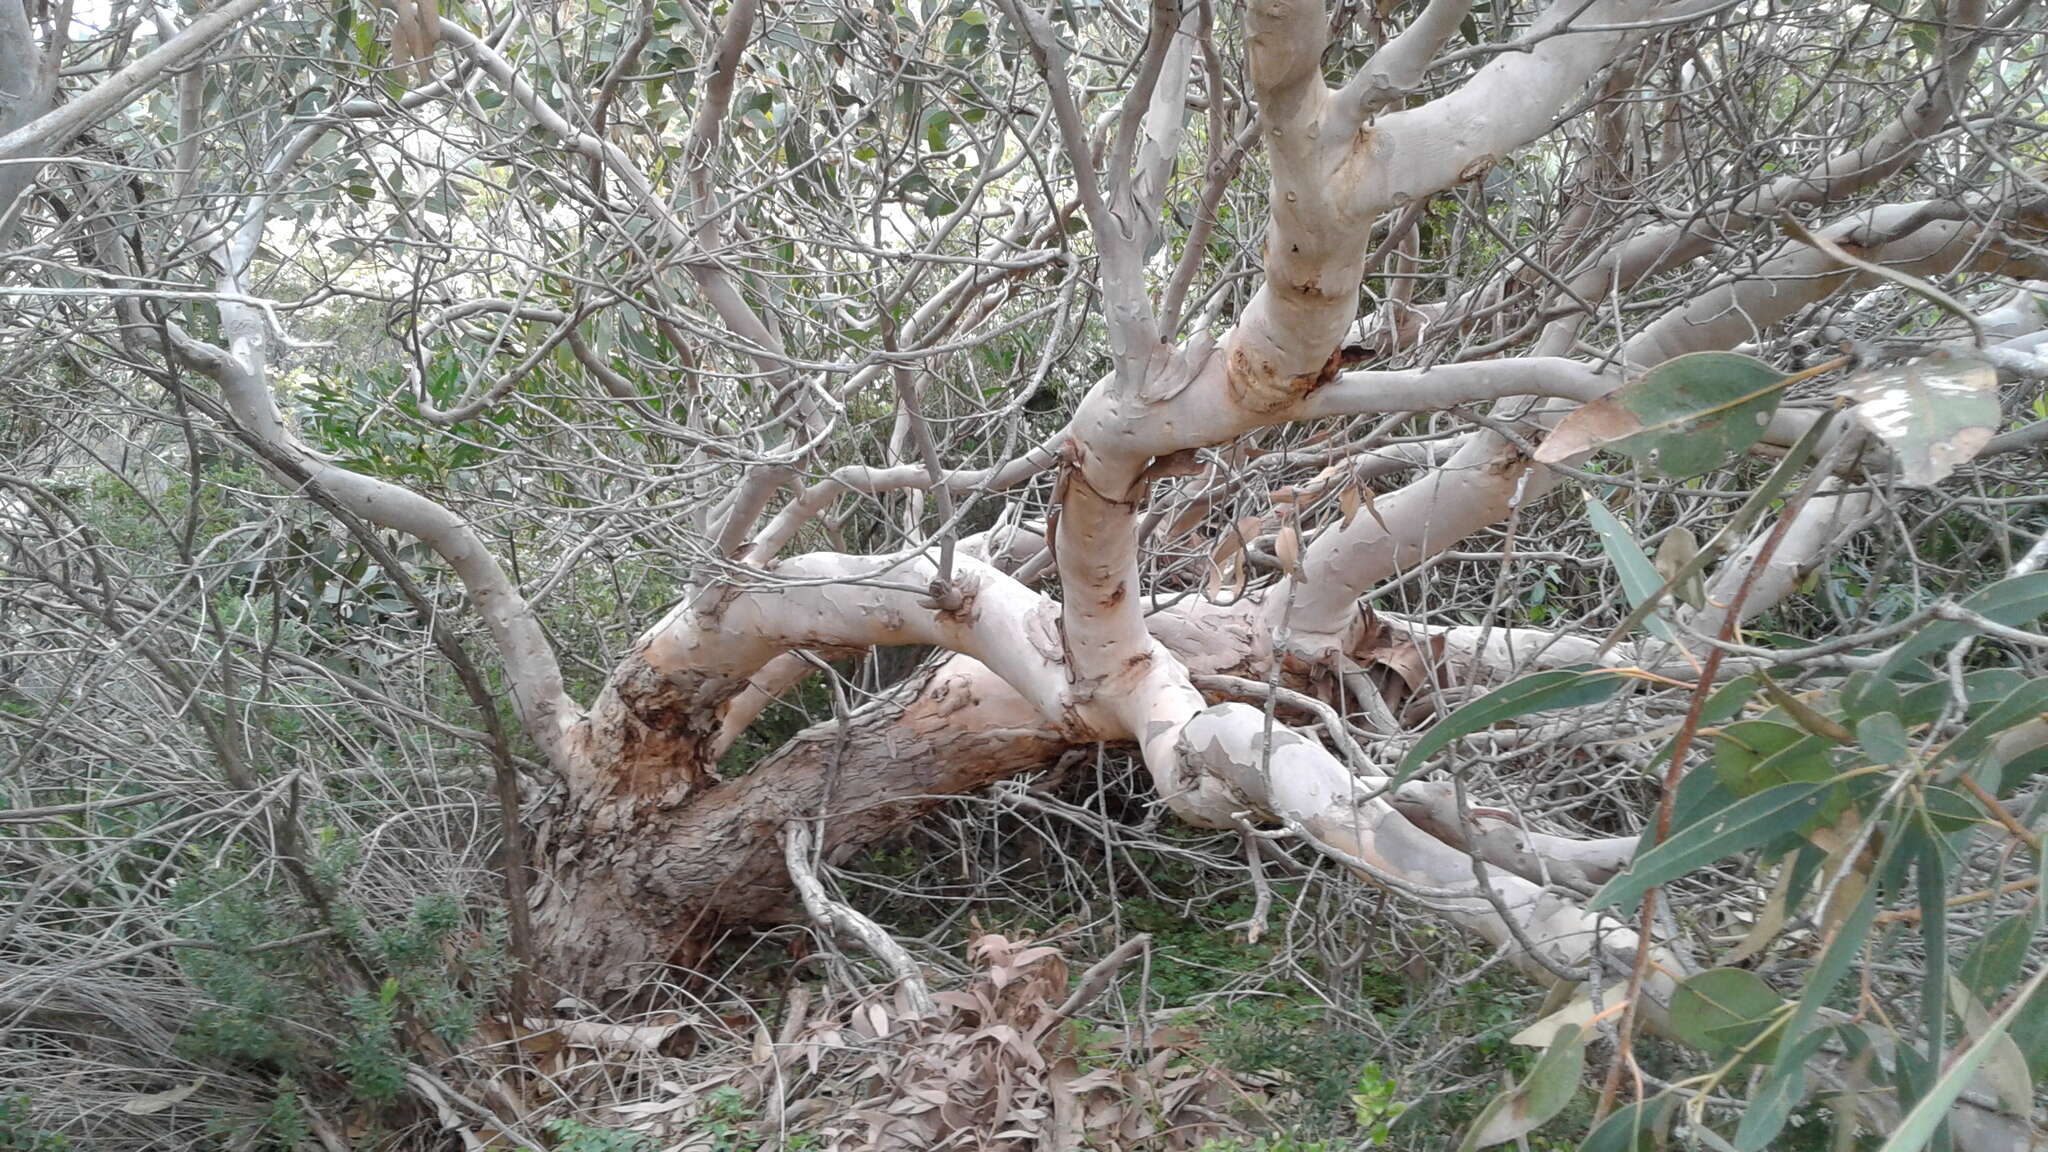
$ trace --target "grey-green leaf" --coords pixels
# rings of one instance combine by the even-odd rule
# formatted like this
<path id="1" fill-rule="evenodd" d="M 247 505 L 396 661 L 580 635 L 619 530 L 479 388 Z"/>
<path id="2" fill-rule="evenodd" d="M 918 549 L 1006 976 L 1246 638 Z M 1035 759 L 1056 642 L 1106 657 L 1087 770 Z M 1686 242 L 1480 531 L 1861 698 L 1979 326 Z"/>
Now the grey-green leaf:
<path id="1" fill-rule="evenodd" d="M 2019 977 L 2031 939 L 2038 925 L 2038 915 L 2015 915 L 2003 919 L 1988 929 L 1961 961 L 1957 975 L 1966 990 L 1985 1003 L 1997 1003 L 2000 992 Z"/>
<path id="2" fill-rule="evenodd" d="M 2039 679 L 2024 682 L 2016 686 L 1970 721 L 1963 731 L 1948 744 L 1947 752 L 1958 759 L 1974 758 L 1994 741 L 1998 735 L 2034 717 L 2048 707 L 2048 679 Z"/>
<path id="3" fill-rule="evenodd" d="M 1585 1043 L 1581 1027 L 1573 1023 L 1562 1028 L 1524 1081 L 1493 1100 L 1477 1120 L 1460 1149 L 1465 1152 L 1488 1147 L 1521 1137 L 1554 1117 L 1568 1105 L 1579 1088 L 1584 1066 Z"/>
<path id="4" fill-rule="evenodd" d="M 1610 880 L 1592 899 L 1591 910 L 1613 907 L 1625 912 L 1634 908 L 1648 889 L 1683 876 L 1712 862 L 1759 846 L 1801 827 L 1819 808 L 1830 781 L 1783 784 L 1742 799 L 1683 829 L 1635 859 L 1630 867 Z"/>
<path id="5" fill-rule="evenodd" d="M 1915 487 L 1932 487 L 1948 477 L 1956 467 L 1974 457 L 1992 437 L 2001 419 L 1996 371 L 1990 364 L 1972 359 L 1959 358 L 1921 362 L 1859 376 L 1843 387 L 1842 393 L 1856 401 L 1853 418 L 1889 447 L 1898 461 L 1900 483 Z"/>
<path id="6" fill-rule="evenodd" d="M 1673 994 L 1669 1012 L 1672 1029 L 1680 1040 L 1717 1056 L 1726 1056 L 1752 1041 L 1784 1006 L 1784 1001 L 1759 977 L 1746 969 L 1720 968 L 1698 973 L 1680 984 Z M 1752 1053 L 1752 1058 L 1769 1058 L 1775 1047 L 1767 1042 Z"/>
<path id="7" fill-rule="evenodd" d="M 1661 1144 L 1656 1135 L 1667 1123 L 1678 1099 L 1668 1092 L 1646 1100 L 1634 1102 L 1618 1109 L 1589 1134 L 1579 1147 L 1578 1152 L 1650 1152 Z"/>
<path id="8" fill-rule="evenodd" d="M 1911 744 L 1898 717 L 1888 712 L 1878 712 L 1864 717 L 1856 725 L 1855 732 L 1859 748 L 1874 764 L 1906 765 L 1911 760 Z"/>
<path id="9" fill-rule="evenodd" d="M 1903 1119 L 1879 1152 L 1916 1152 L 1925 1147 L 1957 1098 L 1993 1053 L 2001 1049 L 1999 1042 L 2022 1014 L 2039 1009 L 2031 1003 L 2048 975 L 2048 968 L 2043 968 L 1968 1048 L 1951 1059 L 1940 1078 Z"/>
<path id="10" fill-rule="evenodd" d="M 1825 753 L 1828 743 L 1792 726 L 1769 720 L 1744 720 L 1725 725 L 1714 735 L 1714 770 L 1726 790 L 1734 796 L 1750 795 L 1777 784 L 1818 781 L 1833 774 Z"/>
<path id="11" fill-rule="evenodd" d="M 1731 454 L 1746 451 L 1759 437 L 1775 411 L 1788 376 L 1762 361 L 1738 353 L 1713 351 L 1688 354 L 1662 363 L 1615 391 L 1569 415 L 1538 450 L 1537 461 L 1557 464 L 1603 447 L 1618 450 L 1669 475 L 1682 478 L 1700 474 L 1722 465 Z"/>
<path id="12" fill-rule="evenodd" d="M 1615 670 L 1582 666 L 1541 672 L 1518 679 L 1459 708 L 1425 733 L 1403 758 L 1396 773 L 1396 783 L 1413 774 L 1428 758 L 1458 739 L 1501 722 L 1534 712 L 1582 706 L 1607 699 L 1618 690 L 1626 678 Z"/>
<path id="13" fill-rule="evenodd" d="M 2048 572 L 2036 572 L 1999 581 L 1974 593 L 1961 603 L 1964 608 L 2006 626 L 2024 628 L 2048 612 Z M 1946 648 L 1975 633 L 1969 625 L 1955 621 L 1938 621 L 1920 629 L 1894 649 L 1881 671 L 1895 676 L 1917 657 Z"/>
<path id="14" fill-rule="evenodd" d="M 1658 572 L 1654 563 L 1638 544 L 1631 530 L 1597 497 L 1588 492 L 1586 499 L 1587 514 L 1605 552 L 1615 569 L 1631 607 L 1639 607 L 1660 593 L 1667 580 Z M 1678 644 L 1677 636 L 1661 610 L 1653 609 L 1645 620 L 1645 625 L 1653 635 L 1669 643 Z"/>
<path id="15" fill-rule="evenodd" d="M 1732 1141 L 1738 1152 L 1765 1152 L 1788 1121 L 1792 1112 L 1806 1097 L 1805 1065 L 1833 1038 L 1848 1044 L 1847 1029 L 1824 1028 L 1812 1031 L 1795 1042 L 1782 1045 L 1778 1066 L 1770 1071 L 1750 1098 Z"/>

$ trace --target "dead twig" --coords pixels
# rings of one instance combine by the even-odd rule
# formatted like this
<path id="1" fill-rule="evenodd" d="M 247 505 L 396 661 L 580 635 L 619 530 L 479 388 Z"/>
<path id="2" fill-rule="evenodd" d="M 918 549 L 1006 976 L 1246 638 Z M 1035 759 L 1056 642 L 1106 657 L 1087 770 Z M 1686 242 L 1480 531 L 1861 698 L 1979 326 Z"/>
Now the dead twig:
<path id="1" fill-rule="evenodd" d="M 785 866 L 809 915 L 821 926 L 857 942 L 889 968 L 902 987 L 913 1012 L 920 1016 L 932 1015 L 936 1008 L 919 967 L 906 950 L 876 923 L 848 905 L 830 898 L 812 866 L 812 832 L 806 823 L 792 820 L 784 829 Z"/>

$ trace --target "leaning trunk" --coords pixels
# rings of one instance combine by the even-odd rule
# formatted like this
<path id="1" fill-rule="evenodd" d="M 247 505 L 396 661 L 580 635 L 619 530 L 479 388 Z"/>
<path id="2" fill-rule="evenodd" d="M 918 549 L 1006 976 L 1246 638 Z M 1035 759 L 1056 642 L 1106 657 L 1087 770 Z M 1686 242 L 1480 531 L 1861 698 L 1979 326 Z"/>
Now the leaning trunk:
<path id="1" fill-rule="evenodd" d="M 662 966 L 693 963 L 721 926 L 777 920 L 791 911 L 791 893 L 781 854 L 780 829 L 790 820 L 819 819 L 826 857 L 840 859 L 927 812 L 944 798 L 1053 764 L 1066 744 L 1031 706 L 977 661 L 955 656 L 908 683 L 890 699 L 804 732 L 737 779 L 719 780 L 709 757 L 717 727 L 717 704 L 681 700 L 674 686 L 621 675 L 595 711 L 590 779 L 572 784 L 540 814 L 534 849 L 543 879 L 536 887 L 534 916 L 550 979 L 565 990 L 598 1002 L 643 985 Z"/>
<path id="2" fill-rule="evenodd" d="M 884 701 L 807 729 L 739 777 L 721 781 L 715 769 L 721 724 L 749 681 L 742 677 L 663 676 L 639 655 L 624 661 L 586 721 L 577 770 L 536 816 L 534 918 L 549 981 L 595 1002 L 641 986 L 663 965 L 690 965 L 724 926 L 778 921 L 794 911 L 793 897 L 781 854 L 780 829 L 790 820 L 818 820 L 827 859 L 844 859 L 955 796 L 1019 775 L 1050 768 L 1076 740 L 980 662 L 965 656 L 950 656 L 900 686 Z M 1252 627 L 1254 604 L 1225 607 L 1193 603 L 1152 617 L 1153 633 L 1195 672 L 1264 676 Z M 1286 683 L 1305 686 L 1292 666 Z"/>

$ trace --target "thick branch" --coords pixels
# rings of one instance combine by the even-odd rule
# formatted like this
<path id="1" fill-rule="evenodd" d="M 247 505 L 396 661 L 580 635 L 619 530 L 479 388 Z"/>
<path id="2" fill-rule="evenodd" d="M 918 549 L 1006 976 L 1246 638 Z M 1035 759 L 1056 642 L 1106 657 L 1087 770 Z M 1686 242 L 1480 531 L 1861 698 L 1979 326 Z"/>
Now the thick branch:
<path id="1" fill-rule="evenodd" d="M 200 16 L 174 36 L 80 96 L 0 136 L 0 169 L 16 163 L 33 163 L 56 152 L 82 131 L 131 103 L 163 78 L 232 31 L 241 21 L 267 8 L 273 0 L 233 0 Z M 10 89 L 35 75 L 33 70 L 6 81 Z M 9 19 L 8 38 L 16 31 Z M 0 214 L 10 205 L 0 200 Z"/>
<path id="2" fill-rule="evenodd" d="M 739 778 L 654 797 L 620 797 L 587 807 L 563 802 L 546 816 L 542 848 L 548 881 L 538 891 L 534 922 L 550 948 L 550 978 L 588 998 L 640 987 L 653 966 L 692 960 L 691 947 L 711 941 L 719 924 L 773 919 L 789 912 L 789 878 L 777 831 L 790 820 L 821 818 L 822 850 L 827 861 L 880 838 L 952 796 L 1052 764 L 1068 742 L 999 677 L 968 657 L 955 657 L 907 687 L 899 699 L 857 711 L 845 723 L 820 725 L 793 740 Z"/>
<path id="3" fill-rule="evenodd" d="M 635 653 L 655 674 L 673 683 L 730 682 L 729 696 L 777 655 L 796 649 L 844 650 L 893 645 L 933 645 L 976 658 L 996 672 L 1048 718 L 1068 712 L 1066 682 L 1051 604 L 996 569 L 967 557 L 957 557 L 953 585 L 962 600 L 959 609 L 948 612 L 931 599 L 939 571 L 927 556 L 868 557 L 816 552 L 777 564 L 759 588 L 722 587 L 686 600 L 641 638 Z"/>
<path id="4" fill-rule="evenodd" d="M 1511 964 L 1542 984 L 1554 982 L 1556 968 L 1598 966 L 1619 977 L 1629 971 L 1637 944 L 1636 934 L 1615 920 L 1590 915 L 1573 902 L 1509 871 L 1492 872 L 1483 891 L 1474 881 L 1470 856 L 1414 826 L 1386 799 L 1368 799 L 1387 781 L 1353 775 L 1320 745 L 1285 729 L 1272 730 L 1261 710 L 1240 704 L 1222 704 L 1191 718 L 1179 740 L 1182 762 L 1226 782 L 1244 804 L 1326 846 L 1366 878 L 1407 895 L 1498 948 Z M 1661 948 L 1645 991 L 1652 1002 L 1643 1006 L 1650 1018 L 1659 1018 L 1686 964 Z"/>
<path id="5" fill-rule="evenodd" d="M 1943 59 L 1921 78 L 1921 86 L 1896 119 L 1859 146 L 1840 151 L 1801 171 L 1782 176 L 1714 211 L 1680 222 L 1645 227 L 1619 244 L 1603 246 L 1598 257 L 1567 281 L 1571 299 L 1597 304 L 1613 290 L 1628 291 L 1648 278 L 1699 257 L 1738 232 L 1796 206 L 1834 202 L 1894 175 L 1919 155 L 1933 135 L 1953 117 L 1956 96 L 1988 32 L 1983 26 L 1983 0 L 1964 0 L 1951 11 L 1942 36 Z M 1564 351 L 1583 316 L 1563 320 L 1544 337 L 1544 351 Z"/>
<path id="6" fill-rule="evenodd" d="M 1379 49 L 1338 93 L 1336 114 L 1345 120 L 1357 123 L 1389 106 L 1419 86 L 1437 49 L 1455 32 L 1472 8 L 1471 0 L 1431 0 L 1422 12 L 1403 30 Z"/>
<path id="7" fill-rule="evenodd" d="M 1366 171 L 1357 188 L 1358 208 L 1376 212 L 1450 187 L 1549 131 L 1568 102 L 1643 32 L 1626 26 L 1647 19 L 1659 10 L 1650 0 L 1562 0 L 1546 10 L 1525 35 L 1527 51 L 1503 53 L 1454 92 L 1420 107 L 1387 115 L 1366 131 L 1361 155 Z M 1595 30 L 1559 32 L 1565 26 Z"/>
<path id="8" fill-rule="evenodd" d="M 1275 621 L 1283 611 L 1297 630 L 1334 632 L 1350 624 L 1354 600 L 1377 584 L 1506 516 L 1513 503 L 1538 498 L 1555 483 L 1555 473 L 1529 468 L 1517 448 L 1490 432 L 1469 437 L 1444 466 L 1376 502 L 1378 517 L 1357 516 L 1349 526 L 1324 531 L 1303 552 L 1300 577 L 1273 588 L 1267 600 Z M 1688 352 L 1733 347 L 1811 303 L 1867 276 L 1841 267 L 1814 249 L 1788 241 L 1750 274 L 1696 297 L 1649 324 L 1623 347 L 1628 366 L 1639 370 Z M 1865 251 L 1870 258 L 1915 274 L 1944 274 L 1960 270 L 2039 276 L 2044 259 L 2023 245 L 1987 241 L 1983 224 L 1939 219 Z M 1925 215 L 1917 205 L 1895 205 L 1858 215 L 1826 229 L 1829 236 L 1883 235 Z M 1555 383 L 1576 387 L 1567 375 Z"/>

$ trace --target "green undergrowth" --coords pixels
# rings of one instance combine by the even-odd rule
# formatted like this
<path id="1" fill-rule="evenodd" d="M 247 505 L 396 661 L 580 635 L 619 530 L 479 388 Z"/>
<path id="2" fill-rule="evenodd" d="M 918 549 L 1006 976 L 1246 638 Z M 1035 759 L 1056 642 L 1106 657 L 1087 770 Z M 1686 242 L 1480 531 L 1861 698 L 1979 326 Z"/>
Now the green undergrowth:
<path id="1" fill-rule="evenodd" d="M 72 1146 L 67 1137 L 39 1126 L 34 1119 L 32 1098 L 26 1095 L 0 1097 L 0 1152 L 64 1152 Z"/>

